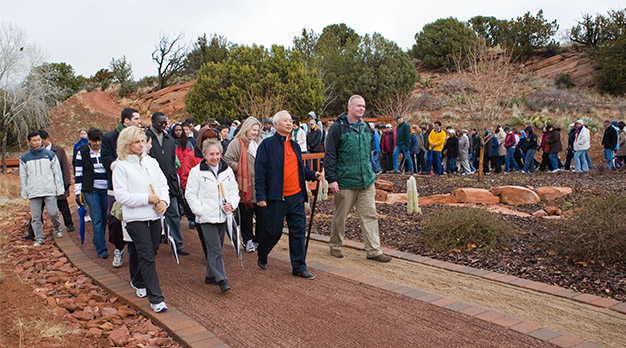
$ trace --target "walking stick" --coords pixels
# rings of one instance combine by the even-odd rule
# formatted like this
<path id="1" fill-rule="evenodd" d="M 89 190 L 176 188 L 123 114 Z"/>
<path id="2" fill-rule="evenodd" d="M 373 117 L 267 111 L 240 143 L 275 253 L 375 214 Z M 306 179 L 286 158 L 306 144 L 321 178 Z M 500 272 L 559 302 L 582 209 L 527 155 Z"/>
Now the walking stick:
<path id="1" fill-rule="evenodd" d="M 306 238 L 305 249 L 305 256 L 306 256 L 308 249 L 310 237 L 312 229 L 312 224 L 314 216 L 316 204 L 318 196 L 319 189 L 322 184 L 322 181 L 318 181 L 315 189 L 314 190 L 313 196 L 314 196 L 312 205 L 311 206 L 311 214 L 309 222 L 308 230 Z M 322 162 L 318 160 L 319 162 L 320 172 L 322 172 L 323 168 L 323 164 Z"/>

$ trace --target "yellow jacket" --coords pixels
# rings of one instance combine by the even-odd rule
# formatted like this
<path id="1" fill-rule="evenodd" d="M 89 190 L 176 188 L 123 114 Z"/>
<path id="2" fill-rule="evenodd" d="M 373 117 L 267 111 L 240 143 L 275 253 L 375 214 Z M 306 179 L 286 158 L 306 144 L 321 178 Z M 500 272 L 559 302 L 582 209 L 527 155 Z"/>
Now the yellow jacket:
<path id="1" fill-rule="evenodd" d="M 430 148 L 434 151 L 436 151 L 441 152 L 443 148 L 446 138 L 446 134 L 444 130 L 439 130 L 441 131 L 437 132 L 433 129 L 430 133 L 428 137 L 429 145 L 430 143 Z"/>

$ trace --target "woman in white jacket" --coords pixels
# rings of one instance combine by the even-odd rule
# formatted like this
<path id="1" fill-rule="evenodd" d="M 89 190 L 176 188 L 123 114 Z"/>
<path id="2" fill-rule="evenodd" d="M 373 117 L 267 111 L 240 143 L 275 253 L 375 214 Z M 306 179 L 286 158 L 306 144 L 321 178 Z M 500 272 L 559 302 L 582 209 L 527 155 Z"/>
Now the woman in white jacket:
<path id="1" fill-rule="evenodd" d="M 196 217 L 196 222 L 202 232 L 207 252 L 207 265 L 205 277 L 205 284 L 218 284 L 222 293 L 231 289 L 227 281 L 222 254 L 222 248 L 227 227 L 226 212 L 232 212 L 238 204 L 240 199 L 237 181 L 231 168 L 221 159 L 222 147 L 218 141 L 210 140 L 202 147 L 203 160 L 189 172 L 185 196 L 190 208 Z"/>
<path id="2" fill-rule="evenodd" d="M 156 253 L 159 246 L 162 227 L 161 218 L 169 204 L 169 191 L 167 181 L 156 160 L 144 153 L 145 135 L 142 129 L 133 125 L 121 131 L 117 141 L 117 153 L 118 159 L 112 177 L 115 197 L 117 202 L 122 205 L 122 211 L 127 230 L 134 243 L 138 258 L 139 270 L 131 281 L 134 287 L 141 288 L 145 287 L 147 291 L 147 296 L 152 308 L 155 312 L 162 312 L 167 310 L 159 283 L 155 265 Z"/>
<path id="3" fill-rule="evenodd" d="M 590 134 L 589 129 L 586 128 L 582 119 L 575 122 L 576 130 L 576 135 L 573 147 L 574 151 L 574 172 L 587 172 L 590 166 L 587 162 L 587 154 L 590 148 Z"/>

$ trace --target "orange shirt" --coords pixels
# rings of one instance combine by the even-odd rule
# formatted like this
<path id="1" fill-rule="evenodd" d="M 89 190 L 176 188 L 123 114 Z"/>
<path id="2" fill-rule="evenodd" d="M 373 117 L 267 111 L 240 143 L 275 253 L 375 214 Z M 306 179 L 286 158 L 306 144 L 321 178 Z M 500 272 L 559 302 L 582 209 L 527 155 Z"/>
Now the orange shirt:
<path id="1" fill-rule="evenodd" d="M 286 140 L 284 144 L 284 171 L 283 192 L 283 196 L 290 196 L 299 193 L 301 190 L 299 179 L 298 159 L 293 149 L 291 142 L 291 135 L 289 135 Z"/>

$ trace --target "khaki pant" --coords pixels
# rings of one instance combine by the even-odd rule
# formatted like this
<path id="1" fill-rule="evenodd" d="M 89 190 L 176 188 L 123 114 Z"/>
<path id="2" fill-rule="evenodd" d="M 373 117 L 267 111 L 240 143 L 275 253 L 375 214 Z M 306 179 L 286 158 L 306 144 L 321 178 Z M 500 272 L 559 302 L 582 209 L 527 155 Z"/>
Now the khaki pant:
<path id="1" fill-rule="evenodd" d="M 368 188 L 362 189 L 340 189 L 334 196 L 334 213 L 332 223 L 332 229 L 329 244 L 330 250 L 339 250 L 343 244 L 346 218 L 353 205 L 357 212 L 364 242 L 364 246 L 368 257 L 374 257 L 381 254 L 378 226 L 378 221 L 375 203 L 375 195 L 376 191 L 374 185 Z"/>

